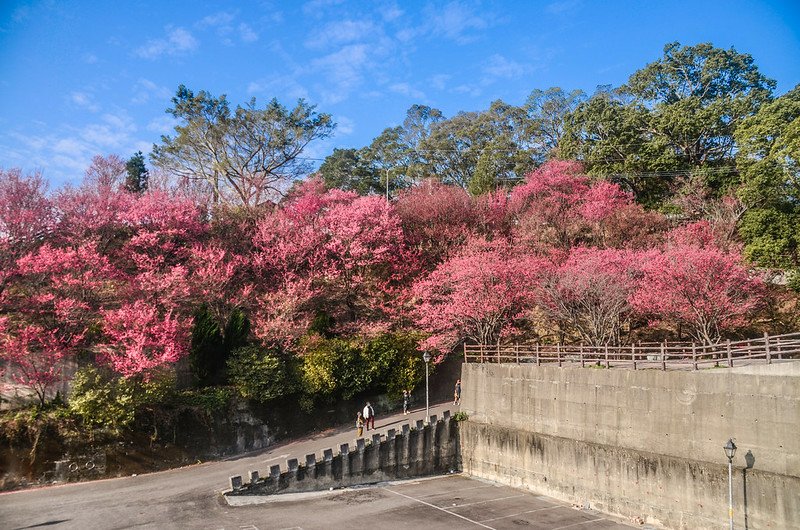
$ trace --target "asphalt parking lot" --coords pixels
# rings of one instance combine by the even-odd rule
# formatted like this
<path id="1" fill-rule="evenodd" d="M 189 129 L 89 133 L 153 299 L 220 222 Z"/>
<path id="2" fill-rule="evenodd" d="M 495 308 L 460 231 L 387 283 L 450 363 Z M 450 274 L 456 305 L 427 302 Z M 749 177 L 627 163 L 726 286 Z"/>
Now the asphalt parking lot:
<path id="1" fill-rule="evenodd" d="M 460 475 L 439 477 L 399 482 L 376 486 L 307 494 L 297 494 L 255 498 L 238 497 L 236 502 L 257 503 L 231 507 L 229 513 L 236 516 L 237 524 L 217 528 L 247 530 L 282 529 L 302 530 L 340 528 L 422 528 L 426 530 L 464 528 L 509 529 L 522 527 L 553 530 L 568 529 L 626 529 L 634 528 L 597 512 L 577 508 L 554 499 Z"/>

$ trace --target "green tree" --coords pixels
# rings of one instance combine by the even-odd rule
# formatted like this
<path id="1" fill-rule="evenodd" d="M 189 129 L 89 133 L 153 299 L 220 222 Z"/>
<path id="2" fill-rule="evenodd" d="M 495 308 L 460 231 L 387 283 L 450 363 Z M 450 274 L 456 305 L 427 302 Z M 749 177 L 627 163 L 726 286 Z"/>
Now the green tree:
<path id="1" fill-rule="evenodd" d="M 290 110 L 273 98 L 264 108 L 257 108 L 255 97 L 245 105 L 231 109 L 225 95 L 218 98 L 203 90 L 196 94 L 181 84 L 172 100 L 173 107 L 166 110 L 180 121 L 174 137 L 162 136 L 161 145 L 154 145 L 152 160 L 155 165 L 180 178 L 201 181 L 206 185 L 215 203 L 254 208 L 280 195 L 293 180 L 306 174 L 311 167 L 301 156 L 307 145 L 314 140 L 328 137 L 336 127 L 329 114 L 318 114 L 314 107 L 301 100 Z"/>
<path id="2" fill-rule="evenodd" d="M 551 159 L 561 158 L 559 148 L 566 131 L 566 126 L 569 115 L 577 109 L 579 105 L 587 99 L 585 93 L 580 90 L 565 92 L 561 87 L 553 87 L 543 90 L 537 89 L 531 92 L 524 106 L 529 119 L 528 127 L 530 139 L 529 148 L 538 166 Z"/>
<path id="3" fill-rule="evenodd" d="M 127 191 L 134 193 L 143 193 L 148 187 L 149 172 L 145 165 L 144 157 L 141 151 L 138 151 L 125 163 L 126 173 L 125 187 Z"/>
<path id="4" fill-rule="evenodd" d="M 738 195 L 749 208 L 741 222 L 739 232 L 745 243 L 745 255 L 762 266 L 775 267 L 792 270 L 795 277 L 800 266 L 800 119 L 800 84 L 793 90 L 769 103 L 763 105 L 755 115 L 745 120 L 737 130 L 735 136 L 738 145 L 737 164 L 743 181 Z"/>
<path id="5" fill-rule="evenodd" d="M 363 158 L 363 151 L 351 148 L 345 149 L 335 148 L 332 154 L 325 159 L 319 168 L 319 172 L 328 188 L 336 188 L 356 192 L 363 196 L 372 193 L 380 193 L 382 188 L 378 173 L 371 167 L 368 161 Z"/>

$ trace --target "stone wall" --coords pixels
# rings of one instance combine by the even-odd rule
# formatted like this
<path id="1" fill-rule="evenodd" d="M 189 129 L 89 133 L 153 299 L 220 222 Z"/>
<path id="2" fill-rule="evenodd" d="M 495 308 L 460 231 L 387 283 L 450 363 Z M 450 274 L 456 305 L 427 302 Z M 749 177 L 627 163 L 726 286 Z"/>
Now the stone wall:
<path id="1" fill-rule="evenodd" d="M 451 472 L 459 469 L 458 423 L 450 418 L 449 410 L 444 412 L 442 421 L 433 416 L 429 425 L 420 420 L 413 429 L 408 423 L 398 430 L 390 429 L 385 437 L 376 433 L 370 440 L 358 439 L 352 448 L 347 444 L 323 450 L 321 460 L 317 454 L 308 454 L 301 462 L 296 458 L 290 459 L 282 469 L 280 465 L 273 465 L 264 476 L 257 470 L 251 470 L 246 482 L 239 476 L 230 477 L 231 489 L 224 494 L 228 496 L 264 495 L 322 490 Z"/>
<path id="2" fill-rule="evenodd" d="M 606 511 L 673 528 L 719 528 L 727 524 L 727 462 L 722 447 L 731 436 L 739 447 L 734 462 L 734 509 L 737 528 L 800 528 L 800 378 L 791 376 L 740 374 L 724 370 L 673 372 L 567 368 L 508 365 L 474 364 L 464 365 L 462 410 L 470 416 L 460 427 L 463 469 L 469 474 L 528 489 Z"/>

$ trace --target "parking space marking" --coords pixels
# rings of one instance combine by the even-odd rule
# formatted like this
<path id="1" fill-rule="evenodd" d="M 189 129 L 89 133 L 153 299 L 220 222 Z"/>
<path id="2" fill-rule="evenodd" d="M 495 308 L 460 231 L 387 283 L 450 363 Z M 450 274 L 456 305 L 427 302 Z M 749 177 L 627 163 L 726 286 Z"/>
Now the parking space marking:
<path id="1" fill-rule="evenodd" d="M 496 488 L 497 486 L 490 484 L 486 485 L 482 485 L 466 488 L 461 488 L 455 491 L 458 493 L 465 491 L 477 489 L 492 488 Z M 420 498 L 427 498 L 437 496 L 445 495 L 453 493 L 451 490 L 446 492 L 442 492 L 424 495 Z"/>
<path id="2" fill-rule="evenodd" d="M 559 527 L 552 529 L 553 530 L 562 530 L 567 528 L 571 528 L 589 523 L 590 523 L 602 520 L 606 520 L 605 518 L 599 517 L 598 518 L 571 524 Z"/>
<path id="3" fill-rule="evenodd" d="M 422 500 L 401 493 L 390 489 L 386 488 L 386 490 L 397 495 L 420 503 L 430 507 L 449 514 L 481 527 L 486 528 L 490 530 L 495 530 L 493 527 L 485 525 L 479 522 L 469 518 L 461 515 L 442 508 Z"/>
<path id="4" fill-rule="evenodd" d="M 546 510 L 550 510 L 562 507 L 563 506 L 557 505 L 548 507 L 535 509 L 522 512 L 510 515 L 503 516 L 484 520 L 480 521 L 484 523 L 503 519 L 512 517 L 516 517 L 527 514 Z"/>
<path id="5" fill-rule="evenodd" d="M 509 496 L 486 500 L 473 502 L 472 503 L 458 504 L 451 506 L 454 508 L 458 508 L 480 504 L 497 501 L 515 498 L 526 496 L 525 494 L 516 494 L 518 495 Z"/>

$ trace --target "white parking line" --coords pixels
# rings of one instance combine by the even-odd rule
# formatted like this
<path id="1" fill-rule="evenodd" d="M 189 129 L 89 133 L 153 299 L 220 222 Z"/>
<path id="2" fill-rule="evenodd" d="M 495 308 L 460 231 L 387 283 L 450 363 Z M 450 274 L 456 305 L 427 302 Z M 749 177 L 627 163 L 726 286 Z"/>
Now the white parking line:
<path id="1" fill-rule="evenodd" d="M 484 520 L 480 521 L 484 523 L 489 522 L 507 518 L 516 517 L 527 514 L 541 511 L 554 509 L 562 507 L 557 505 L 548 507 L 535 509 L 522 512 L 514 514 Z"/>
<path id="2" fill-rule="evenodd" d="M 519 494 L 517 495 L 509 496 L 492 499 L 480 501 L 472 502 L 473 503 L 458 504 L 451 507 L 458 508 L 475 505 L 480 504 L 497 501 L 521 497 L 526 496 L 525 494 Z"/>
<path id="3" fill-rule="evenodd" d="M 553 530 L 561 530 L 578 526 L 585 524 L 594 522 L 602 520 L 605 520 L 605 518 L 599 517 L 600 518 L 593 519 L 559 527 L 552 529 Z"/>
<path id="4" fill-rule="evenodd" d="M 488 488 L 496 488 L 497 486 L 489 484 L 490 485 L 482 485 L 466 488 L 460 488 L 456 491 L 459 493 L 470 490 Z M 451 490 L 446 492 L 442 492 L 424 495 L 420 498 L 427 498 L 437 496 L 445 495 L 454 493 Z"/>
<path id="5" fill-rule="evenodd" d="M 421 500 L 398 492 L 390 489 L 386 488 L 386 490 L 397 495 L 420 503 L 438 510 L 449 514 L 481 527 L 486 528 L 491 530 L 495 530 L 493 527 L 485 525 L 477 521 L 473 520 L 461 515 L 439 507 L 427 502 Z"/>

